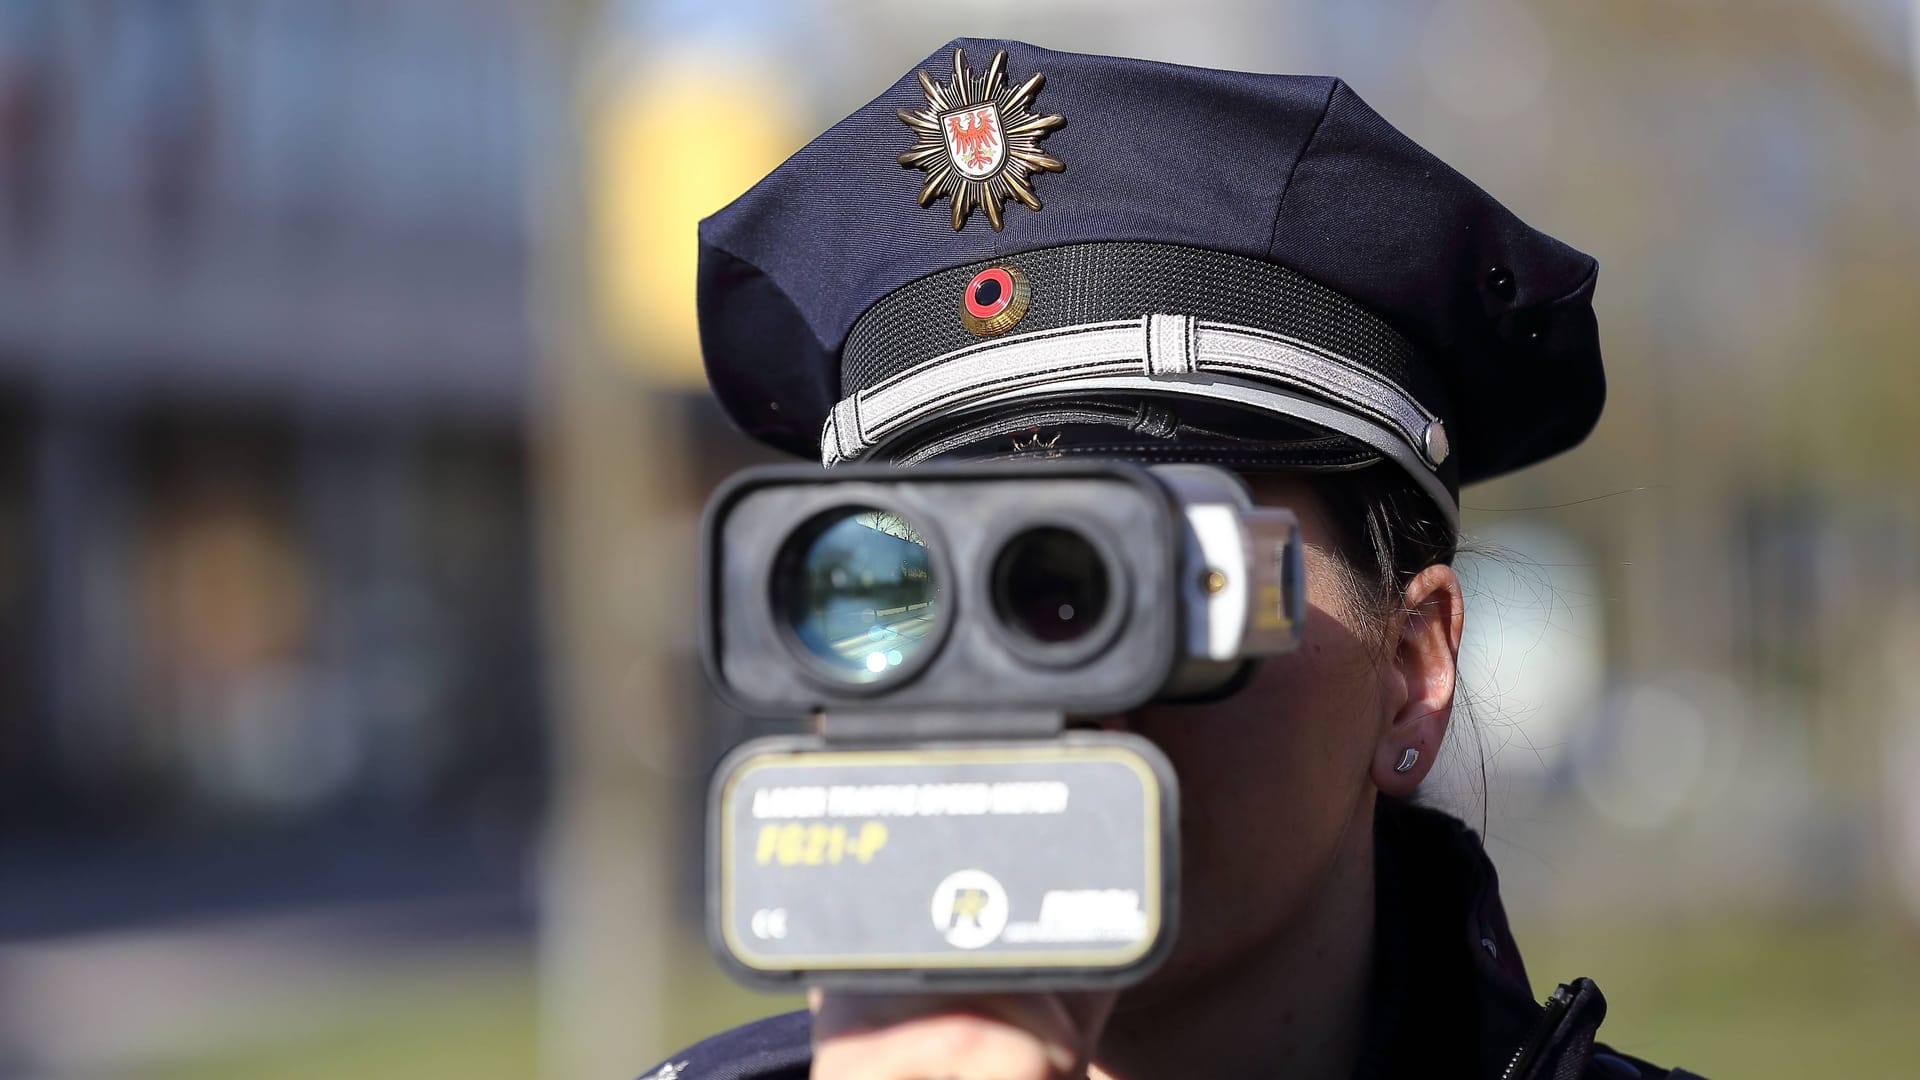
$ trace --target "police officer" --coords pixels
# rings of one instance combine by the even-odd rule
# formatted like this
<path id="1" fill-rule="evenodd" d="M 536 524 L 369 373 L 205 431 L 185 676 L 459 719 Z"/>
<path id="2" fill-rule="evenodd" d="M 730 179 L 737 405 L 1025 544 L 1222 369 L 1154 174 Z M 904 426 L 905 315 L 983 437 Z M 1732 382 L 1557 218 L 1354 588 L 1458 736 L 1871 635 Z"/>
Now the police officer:
<path id="1" fill-rule="evenodd" d="M 1044 50 L 1016 42 L 957 40 L 877 98 L 816 139 L 700 229 L 699 321 L 710 382 L 732 419 L 759 440 L 827 463 L 1081 456 L 1213 463 L 1241 471 L 1260 498 L 1295 508 L 1309 543 L 1310 616 L 1299 653 L 1266 661 L 1241 692 L 1211 705 L 1153 706 L 1094 721 L 1153 738 L 1182 778 L 1183 925 L 1170 962 L 1128 992 L 939 997 L 814 994 L 811 1010 L 746 1025 L 676 1054 L 645 1074 L 666 1080 L 1007 1078 L 1091 1075 L 1127 1080 L 1199 1077 L 1678 1077 L 1595 1042 L 1605 999 L 1582 978 L 1535 1002 L 1478 837 L 1457 821 L 1411 803 L 1451 719 L 1464 598 L 1453 569 L 1460 486 L 1530 465 L 1579 443 L 1597 421 L 1605 390 L 1593 311 L 1595 260 L 1532 228 L 1388 124 L 1338 79 L 1232 73 Z"/>

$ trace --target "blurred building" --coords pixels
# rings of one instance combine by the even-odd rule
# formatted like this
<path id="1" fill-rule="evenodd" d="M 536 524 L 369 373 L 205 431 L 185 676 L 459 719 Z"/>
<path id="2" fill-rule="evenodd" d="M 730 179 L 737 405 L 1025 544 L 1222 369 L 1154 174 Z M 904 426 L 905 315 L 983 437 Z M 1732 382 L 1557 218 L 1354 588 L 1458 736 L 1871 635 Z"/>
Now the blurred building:
<path id="1" fill-rule="evenodd" d="M 529 517 L 527 423 L 532 364 L 525 173 L 527 117 L 551 100 L 508 0 L 377 3 L 268 3 L 0 0 L 0 835 L 18 842 L 82 830 L 87 835 L 254 832 L 358 821 L 372 833 L 395 820 L 524 832 L 538 806 L 543 708 Z"/>

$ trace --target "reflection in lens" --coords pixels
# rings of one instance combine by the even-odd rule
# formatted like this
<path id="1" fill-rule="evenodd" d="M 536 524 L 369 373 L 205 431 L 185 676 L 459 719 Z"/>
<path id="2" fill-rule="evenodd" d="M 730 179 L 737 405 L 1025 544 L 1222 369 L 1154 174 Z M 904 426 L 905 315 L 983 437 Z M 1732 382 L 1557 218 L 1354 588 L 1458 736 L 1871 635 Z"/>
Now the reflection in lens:
<path id="1" fill-rule="evenodd" d="M 914 658 L 935 625 L 939 583 L 933 574 L 925 540 L 916 528 L 899 514 L 858 506 L 830 512 L 798 535 L 777 573 L 784 611 L 798 639 L 837 676 L 850 683 L 870 683 L 884 678 Z"/>
<path id="2" fill-rule="evenodd" d="M 1098 625 L 1110 599 L 1106 563 L 1087 538 L 1066 529 L 1048 527 L 1030 530 L 1011 539 L 996 561 L 993 578 L 995 607 L 1002 621 L 1027 637 L 1047 644 L 1078 640 Z"/>

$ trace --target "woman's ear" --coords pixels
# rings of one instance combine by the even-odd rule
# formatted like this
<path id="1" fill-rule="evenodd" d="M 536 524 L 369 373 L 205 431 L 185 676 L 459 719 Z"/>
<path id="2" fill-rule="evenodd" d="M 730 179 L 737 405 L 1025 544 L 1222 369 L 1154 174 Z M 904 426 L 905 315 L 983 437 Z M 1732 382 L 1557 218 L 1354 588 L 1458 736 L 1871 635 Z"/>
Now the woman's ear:
<path id="1" fill-rule="evenodd" d="M 1464 594 L 1458 578 L 1451 566 L 1437 564 L 1426 567 L 1409 582 L 1402 598 L 1403 608 L 1389 621 L 1390 677 L 1398 681 L 1397 707 L 1381 734 L 1375 749 L 1371 771 L 1374 784 L 1384 793 L 1404 797 L 1410 795 L 1431 768 L 1450 722 L 1464 619 Z"/>

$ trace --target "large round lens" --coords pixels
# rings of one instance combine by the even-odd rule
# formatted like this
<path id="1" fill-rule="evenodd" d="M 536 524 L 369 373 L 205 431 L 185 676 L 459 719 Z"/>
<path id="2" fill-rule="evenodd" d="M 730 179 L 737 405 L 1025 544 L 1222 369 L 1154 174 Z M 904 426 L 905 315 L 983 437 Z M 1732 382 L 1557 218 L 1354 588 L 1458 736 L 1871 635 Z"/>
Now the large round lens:
<path id="1" fill-rule="evenodd" d="M 850 683 L 871 683 L 885 678 L 911 662 L 931 637 L 939 612 L 938 587 L 925 539 L 913 524 L 896 513 L 866 507 L 849 507 L 828 512 L 794 536 L 775 574 L 776 600 L 800 642 L 836 677 Z"/>
<path id="2" fill-rule="evenodd" d="M 1048 644 L 1074 642 L 1097 627 L 1111 599 L 1106 561 L 1085 537 L 1063 528 L 1047 527 L 1029 530 L 1014 537 L 1001 552 L 994 566 L 993 591 L 995 607 L 1002 621 L 1026 637 Z"/>

